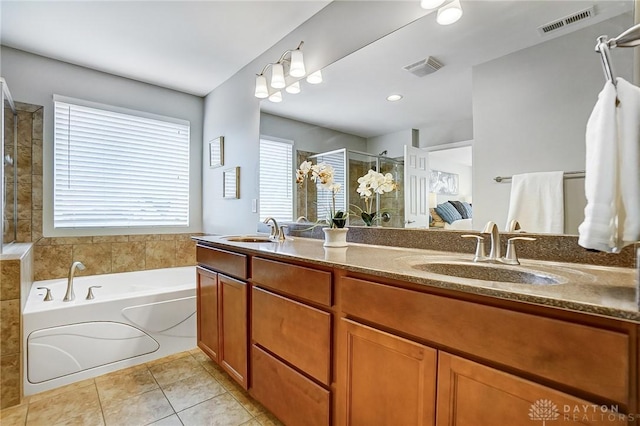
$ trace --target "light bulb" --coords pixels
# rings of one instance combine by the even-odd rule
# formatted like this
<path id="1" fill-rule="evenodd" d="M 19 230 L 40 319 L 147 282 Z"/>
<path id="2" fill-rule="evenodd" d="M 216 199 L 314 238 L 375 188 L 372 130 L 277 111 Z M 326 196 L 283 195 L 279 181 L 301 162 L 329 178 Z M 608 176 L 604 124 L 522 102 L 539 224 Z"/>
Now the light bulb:
<path id="1" fill-rule="evenodd" d="M 398 94 L 391 94 L 393 95 L 389 95 L 386 99 L 391 102 L 395 102 L 400 100 L 404 97 L 402 95 Z"/>
<path id="2" fill-rule="evenodd" d="M 301 50 L 293 50 L 291 53 L 291 63 L 289 73 L 292 77 L 303 77 L 306 73 L 306 72 L 303 60 L 303 54 Z"/>
<path id="3" fill-rule="evenodd" d="M 286 92 L 292 94 L 297 94 L 301 92 L 300 83 L 297 81 L 292 84 L 286 87 Z"/>
<path id="4" fill-rule="evenodd" d="M 269 95 L 268 93 L 266 77 L 263 75 L 258 75 L 256 78 L 255 97 L 263 99 L 263 98 L 267 98 Z"/>
<path id="5" fill-rule="evenodd" d="M 434 9 L 438 7 L 443 4 L 446 0 L 421 0 L 421 7 L 424 9 Z"/>
<path id="6" fill-rule="evenodd" d="M 270 95 L 268 99 L 272 102 L 277 103 L 281 102 L 283 98 L 282 99 L 282 94 L 280 91 L 276 91 L 278 92 L 275 92 L 271 95 Z"/>
<path id="7" fill-rule="evenodd" d="M 307 82 L 311 84 L 317 84 L 322 83 L 323 79 L 322 78 L 322 74 L 320 70 L 317 71 L 309 75 L 306 79 Z"/>
<path id="8" fill-rule="evenodd" d="M 281 89 L 285 87 L 284 68 L 281 63 L 277 63 L 272 65 L 272 70 L 271 87 L 277 89 Z"/>
<path id="9" fill-rule="evenodd" d="M 455 0 L 450 3 L 444 6 L 438 10 L 436 20 L 438 24 L 443 25 L 449 25 L 454 23 L 459 20 L 463 13 L 460 2 L 459 0 Z"/>

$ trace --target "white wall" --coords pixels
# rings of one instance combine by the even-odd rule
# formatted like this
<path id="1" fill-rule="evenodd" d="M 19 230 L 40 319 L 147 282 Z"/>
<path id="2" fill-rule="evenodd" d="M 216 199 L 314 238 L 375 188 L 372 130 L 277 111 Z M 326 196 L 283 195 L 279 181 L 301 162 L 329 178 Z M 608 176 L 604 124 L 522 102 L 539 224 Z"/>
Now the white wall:
<path id="1" fill-rule="evenodd" d="M 494 176 L 510 176 L 518 173 L 552 171 L 580 171 L 585 169 L 585 144 L 584 135 L 587 121 L 604 83 L 604 79 L 599 57 L 594 51 L 596 37 L 603 34 L 617 35 L 632 24 L 631 16 L 625 15 L 480 65 L 473 68 L 473 187 L 474 228 L 480 227 L 489 220 L 496 222 L 501 228 L 505 226 L 511 184 L 494 182 Z M 570 182 L 572 191 L 582 191 L 582 194 L 570 193 L 565 198 L 565 232 L 575 234 L 582 217 L 585 202 L 583 186 Z M 611 50 L 618 75 L 630 79 L 633 54 L 627 49 Z"/>
<path id="2" fill-rule="evenodd" d="M 225 166 L 217 169 L 203 168 L 203 217 L 204 231 L 208 233 L 224 233 L 255 232 L 259 214 L 251 212 L 251 199 L 258 198 L 258 150 L 260 127 L 260 101 L 253 96 L 255 76 L 265 64 L 276 61 L 285 50 L 295 48 L 302 39 L 305 43 L 304 50 L 307 73 L 318 70 L 426 13 L 417 2 L 370 2 L 334 1 L 295 30 L 208 95 L 205 99 L 203 158 L 209 140 L 221 135 L 225 137 Z M 240 199 L 232 200 L 222 198 L 222 169 L 240 166 Z"/>
<path id="3" fill-rule="evenodd" d="M 361 137 L 349 134 L 303 122 L 265 113 L 260 113 L 260 135 L 265 136 L 270 136 L 282 139 L 290 140 L 294 142 L 294 149 L 318 153 L 344 148 L 361 151 L 366 150 L 366 140 Z"/>
<path id="4" fill-rule="evenodd" d="M 8 84 L 15 101 L 44 106 L 43 151 L 44 194 L 43 203 L 43 231 L 45 236 L 58 236 L 101 235 L 103 230 L 54 230 L 52 214 L 53 188 L 53 95 L 56 94 L 171 117 L 187 120 L 191 123 L 190 172 L 190 210 L 189 227 L 153 228 L 153 233 L 179 233 L 198 232 L 202 231 L 201 178 L 202 172 L 201 167 L 203 112 L 203 98 L 120 77 L 2 46 L 1 50 L 2 64 L 2 72 Z M 124 228 L 117 230 L 106 230 L 104 234 L 119 234 L 148 233 L 149 229 Z"/>
<path id="5" fill-rule="evenodd" d="M 366 152 L 377 154 L 381 153 L 383 151 L 387 150 L 387 154 L 384 155 L 391 158 L 404 157 L 404 145 L 412 146 L 412 141 L 413 133 L 411 129 L 404 130 L 384 135 L 381 135 L 367 139 L 367 147 Z"/>
<path id="6" fill-rule="evenodd" d="M 458 121 L 448 121 L 439 123 L 438 125 L 426 127 L 419 127 L 419 146 L 422 148 L 462 141 L 471 140 L 473 139 L 473 119 Z"/>

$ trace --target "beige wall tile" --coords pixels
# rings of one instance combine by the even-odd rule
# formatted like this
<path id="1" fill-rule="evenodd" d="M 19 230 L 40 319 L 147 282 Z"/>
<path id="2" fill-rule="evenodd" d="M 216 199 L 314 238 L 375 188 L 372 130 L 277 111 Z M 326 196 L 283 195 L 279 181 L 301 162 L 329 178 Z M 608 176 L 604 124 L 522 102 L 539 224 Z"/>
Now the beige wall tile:
<path id="1" fill-rule="evenodd" d="M 32 184 L 32 209 L 37 210 L 43 210 L 43 177 L 40 175 L 33 175 L 31 180 Z"/>
<path id="2" fill-rule="evenodd" d="M 11 259 L 9 260 L 4 260 L 0 261 L 0 300 L 20 299 L 20 259 Z"/>
<path id="3" fill-rule="evenodd" d="M 32 230 L 31 228 L 32 234 L 32 241 L 37 241 L 41 239 L 43 235 L 42 228 L 43 230 L 42 217 L 42 210 L 33 210 L 32 213 Z"/>
<path id="4" fill-rule="evenodd" d="M 161 237 L 159 234 L 145 234 L 141 235 L 129 235 L 129 241 L 160 241 Z"/>
<path id="5" fill-rule="evenodd" d="M 176 244 L 176 266 L 191 266 L 196 265 L 196 245 L 195 241 L 188 241 L 179 240 L 175 242 Z"/>
<path id="6" fill-rule="evenodd" d="M 32 114 L 28 112 L 20 111 L 18 113 L 18 146 L 26 146 L 30 147 L 32 143 Z"/>
<path id="7" fill-rule="evenodd" d="M 39 246 L 46 245 L 51 245 L 51 238 L 48 238 L 44 237 L 36 241 L 36 245 L 41 245 Z"/>
<path id="8" fill-rule="evenodd" d="M 29 183 L 18 183 L 18 219 L 31 219 L 32 215 L 32 189 L 31 178 L 29 175 Z"/>
<path id="9" fill-rule="evenodd" d="M 2 409 L 20 404 L 21 398 L 21 385 L 20 364 L 21 354 L 14 354 L 0 357 L 0 409 Z"/>
<path id="10" fill-rule="evenodd" d="M 175 241 L 146 241 L 145 269 L 153 269 L 170 267 L 174 267 L 176 262 L 176 248 Z"/>
<path id="11" fill-rule="evenodd" d="M 42 140 L 34 140 L 32 147 L 32 162 L 31 166 L 33 175 L 43 175 L 43 155 Z"/>
<path id="12" fill-rule="evenodd" d="M 40 108 L 32 114 L 32 139 L 36 139 L 43 140 L 43 108 Z"/>
<path id="13" fill-rule="evenodd" d="M 176 239 L 176 234 L 160 234 L 160 240 L 167 241 L 172 241 Z"/>
<path id="14" fill-rule="evenodd" d="M 146 246 L 144 242 L 127 242 L 125 243 L 112 243 L 112 272 L 128 272 L 141 270 L 145 270 L 145 248 Z"/>
<path id="15" fill-rule="evenodd" d="M 29 242 L 32 240 L 31 231 L 31 222 L 30 218 L 25 220 L 18 220 L 17 239 L 18 242 Z"/>
<path id="16" fill-rule="evenodd" d="M 20 352 L 20 299 L 14 299 L 12 300 L 0 301 L 0 356 L 5 356 L 18 353 Z"/>
<path id="17" fill-rule="evenodd" d="M 31 181 L 32 167 L 32 149 L 31 144 L 27 145 L 19 145 L 18 147 L 17 164 L 18 182 L 26 183 Z"/>
<path id="18" fill-rule="evenodd" d="M 103 274 L 112 272 L 111 252 L 112 250 L 111 243 L 99 243 L 95 244 L 73 244 L 73 260 L 82 262 L 86 268 L 84 271 L 78 271 L 77 275 L 92 275 Z"/>
<path id="19" fill-rule="evenodd" d="M 35 281 L 41 280 L 66 277 L 72 261 L 73 246 L 69 245 L 36 245 L 34 248 L 34 255 Z"/>
<path id="20" fill-rule="evenodd" d="M 93 237 L 87 236 L 89 237 L 55 237 L 51 238 L 51 245 L 63 245 L 86 244 L 91 244 L 93 241 Z"/>
<path id="21" fill-rule="evenodd" d="M 116 243 L 128 242 L 129 240 L 127 235 L 117 235 L 115 236 L 93 236 L 92 242 L 95 243 L 104 243 L 108 242 L 112 243 Z"/>

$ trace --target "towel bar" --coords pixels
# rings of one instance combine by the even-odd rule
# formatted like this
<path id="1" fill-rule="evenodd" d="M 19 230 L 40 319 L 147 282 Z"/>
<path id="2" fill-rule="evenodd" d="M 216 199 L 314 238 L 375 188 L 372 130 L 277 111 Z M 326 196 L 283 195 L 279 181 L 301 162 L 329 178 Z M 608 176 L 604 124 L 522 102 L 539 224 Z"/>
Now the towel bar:
<path id="1" fill-rule="evenodd" d="M 585 177 L 585 171 L 572 171 L 570 172 L 564 172 L 564 178 L 566 179 L 583 178 Z M 498 176 L 493 179 L 497 182 L 501 182 L 505 180 L 511 180 L 513 176 Z"/>

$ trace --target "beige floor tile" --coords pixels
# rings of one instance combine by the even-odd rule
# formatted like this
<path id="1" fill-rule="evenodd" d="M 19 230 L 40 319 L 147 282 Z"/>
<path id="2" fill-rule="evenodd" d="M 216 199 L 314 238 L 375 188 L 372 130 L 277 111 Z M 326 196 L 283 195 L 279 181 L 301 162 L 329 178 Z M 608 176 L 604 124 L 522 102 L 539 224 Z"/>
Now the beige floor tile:
<path id="1" fill-rule="evenodd" d="M 211 359 L 203 352 L 198 349 L 198 351 L 196 352 L 191 352 L 191 354 L 198 362 L 205 363 L 211 361 Z"/>
<path id="2" fill-rule="evenodd" d="M 179 418 L 185 426 L 202 426 L 206 425 L 215 426 L 238 426 L 252 419 L 252 417 L 230 394 L 226 393 L 217 397 L 210 399 L 195 406 L 178 413 Z"/>
<path id="3" fill-rule="evenodd" d="M 146 363 L 147 367 L 152 368 L 150 367 L 158 365 L 162 364 L 192 355 L 187 351 L 178 353 L 174 354 L 155 360 Z"/>
<path id="4" fill-rule="evenodd" d="M 242 389 L 239 384 L 228 375 L 220 366 L 213 362 L 209 360 L 208 362 L 200 364 L 227 390 L 233 390 Z"/>
<path id="5" fill-rule="evenodd" d="M 150 424 L 149 426 L 183 426 L 182 423 L 176 414 L 170 416 Z"/>
<path id="6" fill-rule="evenodd" d="M 147 368 L 132 371 L 130 374 L 123 374 L 115 376 L 108 380 L 103 380 L 95 381 L 100 399 L 104 403 L 108 403 L 115 400 L 121 400 L 153 390 L 159 387 L 151 373 Z"/>
<path id="7" fill-rule="evenodd" d="M 242 424 L 241 426 L 262 426 L 255 418 L 253 419 L 252 419 L 247 422 Z"/>
<path id="8" fill-rule="evenodd" d="M 71 391 L 52 396 L 48 398 L 38 400 L 29 404 L 29 408 L 27 416 L 27 425 L 49 425 L 63 422 L 96 410 L 100 410 L 100 405 L 96 388 L 94 384 Z"/>
<path id="9" fill-rule="evenodd" d="M 119 426 L 128 425 L 145 425 L 167 417 L 174 413 L 174 412 L 161 390 L 158 389 L 120 401 L 116 400 L 103 404 L 103 412 L 106 425 Z"/>
<path id="10" fill-rule="evenodd" d="M 94 379 L 88 379 L 81 381 L 77 382 L 64 386 L 29 396 L 29 403 L 32 403 L 41 400 L 50 398 L 54 396 L 60 395 L 67 392 L 76 391 L 84 387 L 90 386 L 94 384 Z"/>
<path id="11" fill-rule="evenodd" d="M 111 380 L 115 377 L 123 375 L 128 375 L 143 370 L 149 370 L 145 364 L 140 364 L 133 366 L 115 371 L 99 376 L 95 378 L 95 382 L 97 383 L 101 381 L 107 381 Z"/>
<path id="12" fill-rule="evenodd" d="M 57 423 L 56 422 L 56 426 L 104 426 L 105 424 L 102 413 L 100 409 L 98 409 L 85 413 L 76 417 L 70 418 Z"/>
<path id="13" fill-rule="evenodd" d="M 172 383 L 162 388 L 163 391 L 176 412 L 181 411 L 213 397 L 217 396 L 226 392 L 225 388 L 221 385 L 208 373 L 203 368 L 202 373 Z"/>
<path id="14" fill-rule="evenodd" d="M 11 426 L 24 425 L 26 420 L 27 412 L 28 408 L 28 404 L 23 402 L 23 404 L 1 410 L 0 411 L 0 426 Z"/>
<path id="15" fill-rule="evenodd" d="M 259 415 L 267 412 L 267 410 L 259 403 L 248 394 L 245 390 L 241 389 L 234 389 L 228 391 L 251 415 L 255 417 Z"/>
<path id="16" fill-rule="evenodd" d="M 174 382 L 197 374 L 200 375 L 205 372 L 202 366 L 191 356 L 187 353 L 189 355 L 165 363 L 153 365 L 148 367 L 158 383 L 161 387 Z"/>
<path id="17" fill-rule="evenodd" d="M 265 413 L 260 415 L 255 417 L 255 418 L 259 423 L 260 425 L 265 426 L 284 426 L 275 416 L 270 413 Z"/>

